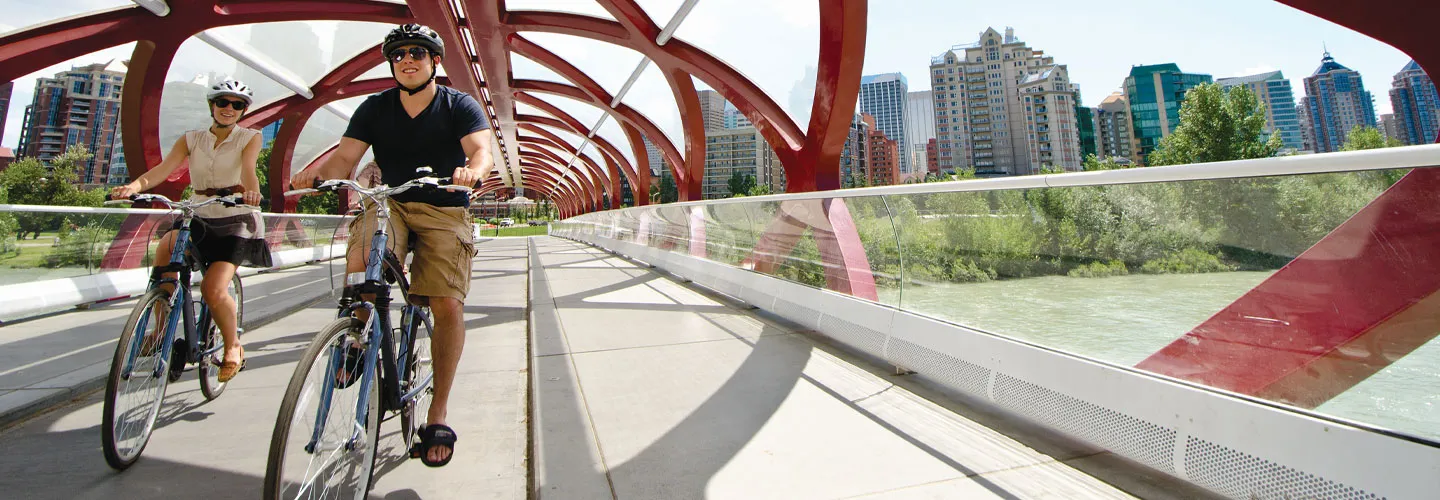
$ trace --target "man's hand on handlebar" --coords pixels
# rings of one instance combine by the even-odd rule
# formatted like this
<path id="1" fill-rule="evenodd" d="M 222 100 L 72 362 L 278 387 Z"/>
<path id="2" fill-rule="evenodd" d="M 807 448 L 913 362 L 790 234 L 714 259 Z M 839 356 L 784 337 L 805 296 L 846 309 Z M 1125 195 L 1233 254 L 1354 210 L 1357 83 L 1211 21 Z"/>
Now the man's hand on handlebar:
<path id="1" fill-rule="evenodd" d="M 308 168 L 300 171 L 292 176 L 290 184 L 293 189 L 304 189 L 313 188 L 320 179 L 318 179 L 318 169 Z"/>
<path id="2" fill-rule="evenodd" d="M 479 172 L 465 167 L 461 167 L 454 170 L 451 180 L 453 185 L 469 187 L 473 187 L 479 179 Z"/>

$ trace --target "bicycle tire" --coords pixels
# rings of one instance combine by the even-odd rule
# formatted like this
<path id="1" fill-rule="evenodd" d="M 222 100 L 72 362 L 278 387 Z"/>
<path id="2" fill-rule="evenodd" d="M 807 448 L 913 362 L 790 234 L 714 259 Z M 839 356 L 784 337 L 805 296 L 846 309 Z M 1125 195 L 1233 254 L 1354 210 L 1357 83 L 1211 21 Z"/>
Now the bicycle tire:
<path id="1" fill-rule="evenodd" d="M 132 347 L 143 351 L 136 356 L 138 361 L 146 347 L 143 335 L 138 342 L 135 337 L 142 318 L 152 315 L 157 302 L 168 303 L 169 293 L 159 289 L 153 289 L 146 293 L 133 309 L 119 338 L 107 382 L 102 421 L 102 446 L 107 464 L 117 470 L 123 470 L 132 465 L 142 454 L 154 429 L 154 425 L 169 382 L 168 373 L 163 372 L 157 377 L 146 373 L 145 380 L 157 381 L 158 386 L 151 388 L 142 387 L 133 393 L 142 398 L 148 393 L 150 400 L 136 399 L 136 409 L 145 408 L 138 436 L 130 437 L 118 432 L 116 417 L 132 414 L 129 410 L 120 411 L 121 384 L 128 388 L 135 374 L 155 369 L 137 363 L 132 369 L 129 378 L 124 373 Z M 159 363 L 170 358 L 170 351 L 164 347 L 164 332 L 160 328 L 168 318 L 164 317 L 158 318 L 150 317 L 145 326 L 156 326 L 161 345 L 153 346 L 149 357 Z M 132 439 L 137 442 L 123 447 L 120 440 L 128 441 Z"/>
<path id="2" fill-rule="evenodd" d="M 410 317 L 410 329 L 412 333 L 406 346 L 407 360 L 402 376 L 402 395 L 412 389 L 417 381 L 433 376 L 433 365 L 431 357 L 431 323 L 424 320 L 431 314 L 428 307 L 416 308 L 421 313 Z M 430 402 L 433 397 L 433 377 L 427 384 L 426 390 L 407 403 L 401 410 L 402 431 L 407 453 L 414 448 L 417 442 L 419 426 L 425 422 Z"/>
<path id="3" fill-rule="evenodd" d="M 352 331 L 365 328 L 363 323 L 353 318 L 339 318 L 330 323 L 318 333 L 298 363 L 288 386 L 277 417 L 268 455 L 263 497 L 267 499 L 293 498 L 291 490 L 305 491 L 304 480 L 297 486 L 289 485 L 286 473 L 286 455 L 292 441 L 291 431 L 297 418 L 302 420 L 301 432 L 308 433 L 314 430 L 314 412 L 297 412 L 297 408 L 306 392 L 308 380 L 328 349 L 332 355 L 341 349 L 333 347 L 332 343 L 340 341 Z M 380 415 L 380 380 L 378 375 L 370 386 L 365 433 L 367 442 L 363 443 L 365 456 L 361 457 L 359 475 L 364 479 L 352 498 L 364 498 L 369 494 L 378 446 Z M 354 404 L 333 405 L 326 419 L 326 425 L 354 420 Z M 320 366 L 319 382 L 333 374 L 325 366 Z M 311 465 L 307 464 L 305 471 L 300 476 L 311 476 Z M 297 451 L 313 456 L 300 445 Z M 302 441 L 308 441 L 310 437 L 302 435 Z M 316 471 L 314 478 L 323 475 Z M 337 406 L 341 414 L 335 414 Z M 323 360 L 329 363 L 330 357 Z M 356 391 L 360 384 L 355 384 Z M 366 369 L 374 370 L 373 366 Z"/>
<path id="4" fill-rule="evenodd" d="M 218 380 L 220 365 L 223 360 L 223 349 L 210 353 L 217 346 L 224 346 L 223 334 L 213 320 L 212 314 L 195 330 L 207 332 L 201 345 L 201 354 L 198 363 L 198 372 L 202 393 L 207 401 L 218 398 L 229 384 Z M 240 328 L 243 323 L 243 288 L 240 276 L 237 272 L 232 277 L 229 291 L 236 303 L 236 314 L 237 336 L 244 332 Z"/>

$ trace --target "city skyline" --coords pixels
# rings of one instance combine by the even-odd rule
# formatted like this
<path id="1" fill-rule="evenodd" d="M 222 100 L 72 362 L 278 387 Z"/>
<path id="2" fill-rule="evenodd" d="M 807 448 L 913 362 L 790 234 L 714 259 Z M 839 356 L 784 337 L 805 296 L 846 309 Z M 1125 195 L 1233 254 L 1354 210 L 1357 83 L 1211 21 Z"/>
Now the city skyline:
<path id="1" fill-rule="evenodd" d="M 1213 75 L 1216 79 L 1279 70 L 1294 79 L 1312 73 L 1326 45 L 1334 55 L 1376 82 L 1386 81 L 1409 61 L 1409 57 L 1383 43 L 1275 2 L 1220 0 L 1199 4 L 1154 4 L 1137 0 L 1120 0 L 1078 7 L 1064 2 L 1040 0 L 1030 9 L 1053 9 L 1062 15 L 1039 18 L 996 4 L 956 4 L 936 0 L 870 5 L 864 74 L 900 72 L 913 84 L 909 91 L 928 91 L 928 59 L 954 45 L 969 42 L 987 28 L 1013 26 L 1027 44 L 1042 48 L 1069 67 L 1071 79 L 1081 86 L 1083 103 L 1098 103 L 1120 87 L 1131 66 L 1175 62 L 1188 71 Z M 752 79 L 791 115 L 802 129 L 808 126 L 807 92 L 812 92 L 818 32 L 817 6 L 804 2 L 759 2 L 754 9 L 735 9 L 722 2 L 700 2 L 675 35 L 721 58 Z M 639 54 L 563 35 L 530 38 L 572 61 L 612 91 L 627 79 Z M 652 64 L 625 101 L 657 122 L 673 142 L 679 138 L 678 111 L 658 70 Z M 19 6 L 0 23 L 0 32 L 113 5 L 114 0 L 59 0 Z M 229 62 L 229 58 L 193 40 L 180 51 L 170 80 L 188 81 L 197 73 L 234 71 L 219 67 L 213 61 Z M 131 46 L 121 46 L 40 71 L 38 76 L 49 76 L 73 66 L 129 56 Z M 535 7 L 609 16 L 591 0 L 548 0 Z M 643 2 L 643 6 L 659 23 L 668 20 L 680 0 Z M 314 22 L 326 55 L 337 22 Z M 1154 22 L 1158 19 L 1185 19 L 1188 26 L 1225 26 L 1208 30 L 1175 30 L 1172 22 Z M 33 81 L 16 81 L 16 101 L 29 102 Z M 237 26 L 217 30 L 236 40 L 246 40 L 249 27 Z M 1376 97 L 1377 114 L 1392 112 L 1389 100 Z M 516 57 L 516 77 L 532 77 L 520 69 L 528 62 Z M 6 132 L 5 145 L 12 146 L 18 133 Z M 591 54 L 587 59 L 575 59 L 575 54 Z M 783 51 L 765 50 L 769 47 L 786 47 Z"/>

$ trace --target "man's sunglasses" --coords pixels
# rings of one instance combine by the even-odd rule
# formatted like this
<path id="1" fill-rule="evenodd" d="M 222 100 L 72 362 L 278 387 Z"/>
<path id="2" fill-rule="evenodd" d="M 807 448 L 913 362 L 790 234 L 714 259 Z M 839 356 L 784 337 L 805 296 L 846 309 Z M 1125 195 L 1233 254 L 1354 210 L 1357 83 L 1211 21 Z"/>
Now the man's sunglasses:
<path id="1" fill-rule="evenodd" d="M 412 47 L 408 49 L 397 49 L 393 50 L 388 53 L 388 59 L 395 64 L 401 62 L 406 54 L 408 53 L 412 59 L 417 61 L 427 59 L 431 53 L 427 48 L 421 47 Z"/>
<path id="2" fill-rule="evenodd" d="M 222 108 L 230 107 L 237 111 L 242 111 L 248 107 L 248 104 L 243 101 L 237 101 L 225 99 L 215 99 L 210 102 L 217 108 Z"/>

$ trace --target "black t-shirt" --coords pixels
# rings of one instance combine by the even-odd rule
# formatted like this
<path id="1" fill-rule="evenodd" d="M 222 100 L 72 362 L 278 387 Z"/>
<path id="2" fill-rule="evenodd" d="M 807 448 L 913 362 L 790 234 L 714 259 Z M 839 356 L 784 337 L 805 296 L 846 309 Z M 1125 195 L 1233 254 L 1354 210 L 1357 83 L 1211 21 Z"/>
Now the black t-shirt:
<path id="1" fill-rule="evenodd" d="M 373 148 L 375 160 L 380 168 L 382 180 L 386 185 L 397 186 L 416 177 L 415 169 L 428 165 L 437 177 L 450 177 L 456 168 L 465 166 L 468 161 L 460 141 L 462 137 L 489 127 L 485 112 L 473 97 L 451 88 L 437 85 L 437 93 L 429 106 L 416 117 L 411 118 L 400 102 L 400 89 L 395 88 L 370 96 L 358 108 L 352 117 L 344 136 L 365 142 Z M 429 203 L 438 206 L 468 206 L 468 196 L 464 193 L 435 190 L 410 190 L 393 197 L 396 201 Z"/>

